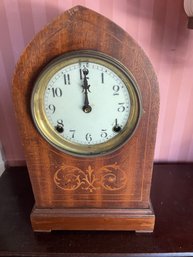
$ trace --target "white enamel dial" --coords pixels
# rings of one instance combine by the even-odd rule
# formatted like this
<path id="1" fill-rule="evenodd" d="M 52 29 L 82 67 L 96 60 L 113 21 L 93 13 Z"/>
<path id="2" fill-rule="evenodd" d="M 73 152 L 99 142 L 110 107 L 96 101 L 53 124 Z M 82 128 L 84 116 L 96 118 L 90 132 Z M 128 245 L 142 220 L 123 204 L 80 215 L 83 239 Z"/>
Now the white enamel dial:
<path id="1" fill-rule="evenodd" d="M 107 141 L 118 134 L 126 125 L 130 112 L 130 98 L 128 90 L 123 81 L 111 70 L 103 65 L 92 62 L 81 62 L 77 63 L 74 63 L 59 70 L 50 80 L 45 90 L 44 105 L 46 115 L 50 123 L 60 136 L 71 142 L 85 145 L 90 144 L 90 145 L 99 144 Z M 87 93 L 90 109 L 84 111 L 85 94 Z M 84 88 L 84 80 L 86 79 L 88 88 Z M 85 75 L 84 76 L 84 71 L 89 74 Z"/>
<path id="2" fill-rule="evenodd" d="M 131 137 L 137 126 L 140 118 L 141 106 L 140 95 L 135 81 L 130 73 L 118 62 L 114 59 L 101 53 L 93 51 L 84 51 L 73 52 L 61 57 L 57 58 L 47 65 L 37 78 L 33 91 L 31 101 L 32 117 L 37 128 L 44 138 L 51 144 L 60 150 L 73 154 L 89 156 L 103 154 L 113 151 L 122 145 Z"/>

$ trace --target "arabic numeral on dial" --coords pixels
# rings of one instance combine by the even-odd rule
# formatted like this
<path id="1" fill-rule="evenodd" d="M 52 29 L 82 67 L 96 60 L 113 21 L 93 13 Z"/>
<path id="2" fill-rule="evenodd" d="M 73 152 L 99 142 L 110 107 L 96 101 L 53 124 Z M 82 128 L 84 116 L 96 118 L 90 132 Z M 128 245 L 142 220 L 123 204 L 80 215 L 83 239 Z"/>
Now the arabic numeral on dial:
<path id="1" fill-rule="evenodd" d="M 90 133 L 87 133 L 85 137 L 85 138 L 87 142 L 91 142 L 92 141 L 92 137 Z"/>
<path id="2" fill-rule="evenodd" d="M 52 104 L 51 103 L 48 107 L 49 109 L 52 113 L 53 115 L 56 109 L 56 107 Z"/>
<path id="3" fill-rule="evenodd" d="M 118 102 L 119 106 L 117 110 L 119 112 L 124 112 L 126 108 L 124 105 L 124 103 L 119 103 Z"/>
<path id="4" fill-rule="evenodd" d="M 106 131 L 108 131 L 106 129 L 102 129 L 101 131 L 101 135 L 99 135 L 103 138 L 107 138 L 108 135 Z"/>
<path id="5" fill-rule="evenodd" d="M 62 126 L 64 126 L 63 120 L 62 119 L 58 119 L 57 121 L 57 125 L 58 124 Z"/>
<path id="6" fill-rule="evenodd" d="M 57 124 L 55 128 L 56 128 L 56 129 L 59 133 L 63 133 L 64 129 L 64 124 L 62 119 L 58 119 L 57 122 Z"/>
<path id="7" fill-rule="evenodd" d="M 71 138 L 74 138 L 75 136 L 75 130 L 69 130 L 69 131 L 71 134 Z"/>
<path id="8" fill-rule="evenodd" d="M 114 90 L 113 95 L 119 95 L 120 86 L 118 85 L 114 85 L 113 88 L 113 92 Z"/>
<path id="9" fill-rule="evenodd" d="M 57 87 L 56 88 L 52 88 L 52 91 L 53 97 L 61 97 L 62 96 L 62 92 L 61 88 Z"/>

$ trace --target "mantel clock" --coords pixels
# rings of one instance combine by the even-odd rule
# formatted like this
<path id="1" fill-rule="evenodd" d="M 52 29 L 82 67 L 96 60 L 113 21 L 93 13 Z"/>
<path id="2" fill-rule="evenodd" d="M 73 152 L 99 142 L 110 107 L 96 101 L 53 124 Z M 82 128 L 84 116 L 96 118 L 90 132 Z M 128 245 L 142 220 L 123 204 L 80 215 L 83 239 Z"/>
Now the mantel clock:
<path id="1" fill-rule="evenodd" d="M 20 128 L 22 141 L 35 200 L 35 204 L 31 214 L 31 222 L 34 231 L 69 230 L 118 230 L 153 231 L 155 218 L 150 201 L 150 192 L 156 131 L 159 105 L 159 96 L 157 80 L 150 62 L 142 50 L 130 36 L 115 24 L 104 17 L 84 7 L 78 6 L 65 12 L 37 34 L 21 55 L 14 74 L 13 83 L 13 97 L 16 115 Z"/>

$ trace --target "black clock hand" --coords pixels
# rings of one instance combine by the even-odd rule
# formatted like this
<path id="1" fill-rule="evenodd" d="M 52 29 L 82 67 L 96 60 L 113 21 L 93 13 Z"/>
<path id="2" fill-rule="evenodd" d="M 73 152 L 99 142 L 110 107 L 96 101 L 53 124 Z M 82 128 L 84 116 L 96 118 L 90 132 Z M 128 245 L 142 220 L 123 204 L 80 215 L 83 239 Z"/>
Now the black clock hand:
<path id="1" fill-rule="evenodd" d="M 89 72 L 88 69 L 84 68 L 83 71 L 84 78 L 83 81 L 83 91 L 85 95 L 84 105 L 82 109 L 85 113 L 87 113 L 91 112 L 92 109 L 90 105 L 89 106 L 88 92 L 90 92 L 89 87 L 90 89 L 90 85 L 88 85 L 88 83 L 87 76 Z"/>
<path id="2" fill-rule="evenodd" d="M 83 88 L 85 96 L 84 106 L 87 107 L 89 106 L 88 93 L 90 85 L 89 86 L 86 78 L 84 78 L 84 83 Z"/>

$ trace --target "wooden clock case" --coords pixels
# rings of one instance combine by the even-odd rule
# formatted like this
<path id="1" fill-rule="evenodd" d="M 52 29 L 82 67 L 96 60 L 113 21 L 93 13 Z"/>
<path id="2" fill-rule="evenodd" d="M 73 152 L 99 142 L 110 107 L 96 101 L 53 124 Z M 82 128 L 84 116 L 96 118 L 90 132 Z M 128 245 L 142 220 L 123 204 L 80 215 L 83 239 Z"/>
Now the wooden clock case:
<path id="1" fill-rule="evenodd" d="M 150 192 L 156 133 L 159 105 L 159 93 L 157 80 L 151 64 L 144 52 L 126 32 L 106 18 L 84 7 L 78 6 L 63 13 L 36 35 L 23 52 L 16 67 L 13 80 L 13 98 L 17 120 L 20 128 L 22 142 L 35 199 L 35 205 L 31 214 L 31 222 L 34 231 L 69 230 L 118 230 L 153 231 L 155 218 L 150 201 Z M 65 53 L 82 49 L 89 49 L 102 52 L 120 61 L 133 75 L 141 92 L 143 112 L 139 125 L 133 136 L 119 149 L 112 153 L 96 157 L 76 157 L 59 151 L 42 138 L 34 125 L 31 114 L 30 101 L 35 80 L 44 66 L 54 58 Z"/>

